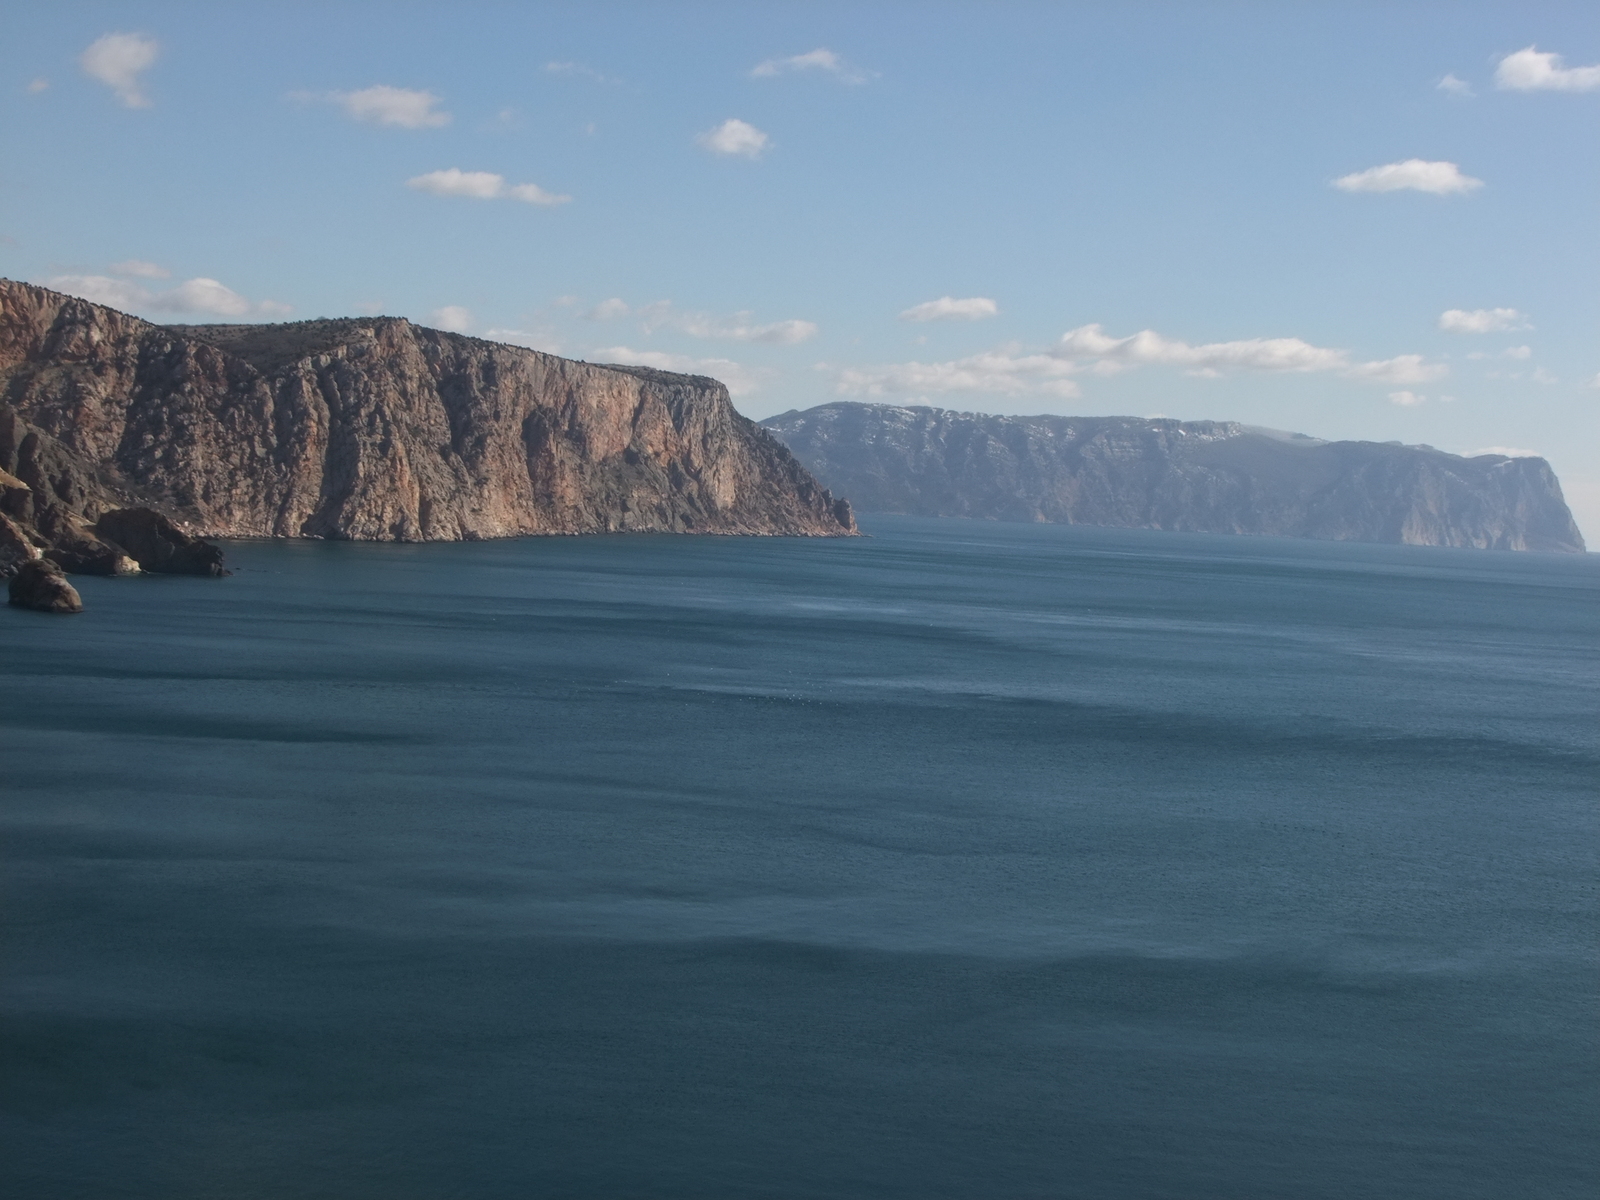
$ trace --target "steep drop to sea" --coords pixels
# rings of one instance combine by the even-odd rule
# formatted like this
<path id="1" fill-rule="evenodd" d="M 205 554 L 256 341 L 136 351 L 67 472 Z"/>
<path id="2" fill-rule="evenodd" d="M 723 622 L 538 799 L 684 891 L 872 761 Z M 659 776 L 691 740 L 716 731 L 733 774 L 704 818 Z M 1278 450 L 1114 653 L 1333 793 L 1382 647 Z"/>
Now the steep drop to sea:
<path id="1" fill-rule="evenodd" d="M 9 515 L 47 540 L 83 534 L 104 511 L 139 504 L 165 512 L 200 536 L 425 541 L 621 531 L 836 536 L 856 533 L 849 505 L 825 491 L 783 445 L 734 409 L 724 385 L 712 379 L 633 367 L 590 364 L 380 317 L 275 324 L 164 326 L 30 284 L 0 280 L 0 468 Z"/>

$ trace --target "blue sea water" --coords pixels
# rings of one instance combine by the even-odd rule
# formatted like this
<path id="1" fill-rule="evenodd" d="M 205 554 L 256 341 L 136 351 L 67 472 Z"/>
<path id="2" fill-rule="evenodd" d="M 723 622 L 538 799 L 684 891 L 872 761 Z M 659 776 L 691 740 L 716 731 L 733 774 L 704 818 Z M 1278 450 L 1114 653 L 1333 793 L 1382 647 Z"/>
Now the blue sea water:
<path id="1" fill-rule="evenodd" d="M 1493 1200 L 1597 1196 L 1596 786 L 1600 775 L 1600 560 L 1055 527 L 871 518 L 868 540 L 618 537 L 421 546 L 237 543 L 234 579 L 84 579 L 81 618 L 0 611 L 5 685 L 0 820 L 0 1194 L 22 1198 L 301 1200 L 570 1197 L 1128 1198 Z"/>

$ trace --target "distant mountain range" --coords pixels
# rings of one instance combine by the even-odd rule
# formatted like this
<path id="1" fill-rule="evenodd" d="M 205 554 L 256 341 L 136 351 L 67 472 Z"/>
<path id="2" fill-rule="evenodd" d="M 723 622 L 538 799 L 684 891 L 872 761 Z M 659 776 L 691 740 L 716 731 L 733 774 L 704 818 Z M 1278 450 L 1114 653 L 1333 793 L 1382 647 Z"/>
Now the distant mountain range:
<path id="1" fill-rule="evenodd" d="M 1112 417 L 1002 416 L 880 404 L 832 403 L 762 421 L 825 486 L 848 496 L 859 511 L 921 515 L 1496 549 L 1581 552 L 1585 546 L 1548 462 L 1540 458 L 1485 455 L 1469 458 L 1397 443 L 1335 442 L 1228 422 Z"/>
<path id="2" fill-rule="evenodd" d="M 17 562 L 43 548 L 73 571 L 127 557 L 94 532 L 101 515 L 133 506 L 149 508 L 199 536 L 277 536 L 418 541 L 622 531 L 839 536 L 856 532 L 848 504 L 829 495 L 778 441 L 737 412 L 717 380 L 631 367 L 589 364 L 379 317 L 261 325 L 162 326 L 44 288 L 0 279 L 0 512 Z"/>

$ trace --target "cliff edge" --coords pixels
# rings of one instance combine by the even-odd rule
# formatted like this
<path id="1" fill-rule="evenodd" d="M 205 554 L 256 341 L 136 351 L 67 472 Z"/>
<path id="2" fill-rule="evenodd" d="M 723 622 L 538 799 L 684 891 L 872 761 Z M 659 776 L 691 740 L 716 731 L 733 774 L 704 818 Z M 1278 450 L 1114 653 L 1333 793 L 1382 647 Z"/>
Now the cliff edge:
<path id="1" fill-rule="evenodd" d="M 91 527 L 104 511 L 141 504 L 171 515 L 192 534 L 417 541 L 630 531 L 836 536 L 856 533 L 849 505 L 827 493 L 780 442 L 734 410 L 724 386 L 715 380 L 633 367 L 589 364 L 380 317 L 267 325 L 162 326 L 37 286 L 0 279 L 0 468 L 29 494 L 11 502 L 49 538 L 51 522 Z"/>

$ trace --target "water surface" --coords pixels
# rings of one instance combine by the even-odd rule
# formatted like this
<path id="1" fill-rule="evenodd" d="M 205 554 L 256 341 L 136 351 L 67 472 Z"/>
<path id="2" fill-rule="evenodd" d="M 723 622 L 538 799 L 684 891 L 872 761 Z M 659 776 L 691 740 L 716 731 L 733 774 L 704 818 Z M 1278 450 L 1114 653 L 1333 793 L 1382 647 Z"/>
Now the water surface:
<path id="1" fill-rule="evenodd" d="M 870 540 L 834 541 L 621 537 L 421 546 L 237 543 L 234 579 L 78 580 L 89 611 L 72 619 L 1 611 L 0 1186 L 27 1197 L 390 1200 L 409 1197 L 1402 1198 L 1588 1197 L 1596 1194 L 1595 780 L 1600 779 L 1600 564 L 1588 558 L 869 517 Z"/>

